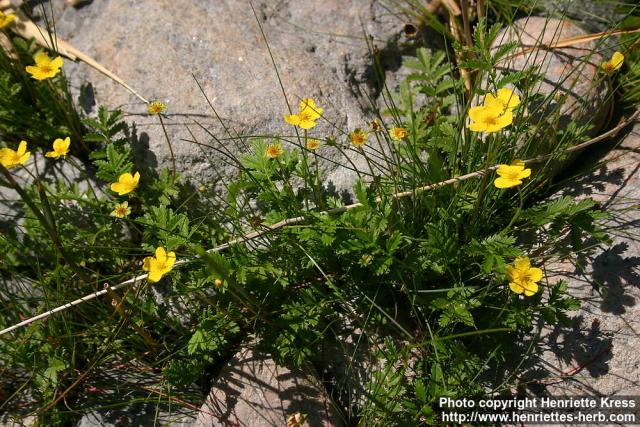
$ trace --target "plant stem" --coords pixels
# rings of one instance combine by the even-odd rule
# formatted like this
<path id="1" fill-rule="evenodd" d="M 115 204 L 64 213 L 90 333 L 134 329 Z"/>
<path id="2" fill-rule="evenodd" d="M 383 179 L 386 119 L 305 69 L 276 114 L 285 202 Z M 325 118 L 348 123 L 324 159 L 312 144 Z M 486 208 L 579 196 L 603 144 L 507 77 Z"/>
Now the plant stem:
<path id="1" fill-rule="evenodd" d="M 505 228 L 505 230 L 509 229 L 517 220 L 519 217 L 522 211 L 523 205 L 523 198 L 521 189 L 518 186 L 519 205 L 512 218 L 508 225 Z"/>
<path id="2" fill-rule="evenodd" d="M 172 165 L 172 169 L 174 178 L 177 174 L 176 162 L 174 153 L 164 122 L 161 114 L 158 114 L 159 120 L 165 137 L 168 145 L 171 157 Z"/>

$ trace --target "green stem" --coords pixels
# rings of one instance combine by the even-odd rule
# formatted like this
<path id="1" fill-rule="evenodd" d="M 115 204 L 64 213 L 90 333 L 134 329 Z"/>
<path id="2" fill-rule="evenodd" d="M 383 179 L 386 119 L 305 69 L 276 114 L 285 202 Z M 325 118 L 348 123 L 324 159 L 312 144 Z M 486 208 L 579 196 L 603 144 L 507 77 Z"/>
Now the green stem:
<path id="1" fill-rule="evenodd" d="M 516 222 L 520 215 L 522 211 L 523 207 L 523 198 L 522 193 L 520 187 L 518 187 L 519 205 L 512 218 L 508 225 L 504 229 L 507 230 Z"/>
<path id="2" fill-rule="evenodd" d="M 158 114 L 158 115 L 162 129 L 168 145 L 171 157 L 172 165 L 172 169 L 173 175 L 175 178 L 177 173 L 176 162 L 174 152 L 165 126 L 161 114 Z"/>

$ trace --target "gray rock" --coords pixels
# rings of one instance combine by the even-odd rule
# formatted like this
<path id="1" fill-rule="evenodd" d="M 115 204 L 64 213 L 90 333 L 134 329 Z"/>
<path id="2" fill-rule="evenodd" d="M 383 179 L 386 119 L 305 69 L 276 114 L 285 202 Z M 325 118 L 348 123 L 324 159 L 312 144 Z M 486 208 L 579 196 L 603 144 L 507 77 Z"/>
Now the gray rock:
<path id="1" fill-rule="evenodd" d="M 640 123 L 637 123 L 593 173 L 564 187 L 561 193 L 578 198 L 591 197 L 610 213 L 610 217 L 604 225 L 613 240 L 612 244 L 604 247 L 599 246 L 581 253 L 578 259 L 572 257 L 545 265 L 546 274 L 550 284 L 562 279 L 568 281 L 570 294 L 581 299 L 582 307 L 576 315 L 573 327 L 567 330 L 560 327 L 548 331 L 545 339 L 547 350 L 544 355 L 545 367 L 552 372 L 548 387 L 549 393 L 555 395 L 595 394 L 629 396 L 640 394 L 640 337 L 640 238 L 638 234 L 640 191 Z"/>
<path id="2" fill-rule="evenodd" d="M 193 418 L 194 410 L 184 413 L 180 411 L 168 413 L 166 407 L 158 408 L 153 404 L 137 404 L 115 410 L 110 410 L 94 411 L 83 415 L 81 419 L 77 422 L 77 427 L 111 427 L 126 426 L 137 427 L 156 426 L 188 427 L 192 426 L 194 422 Z"/>
<path id="3" fill-rule="evenodd" d="M 178 168 L 196 181 L 207 182 L 219 176 L 230 176 L 235 170 L 218 151 L 247 152 L 246 137 L 250 135 L 289 135 L 287 148 L 295 148 L 296 139 L 294 128 L 284 123 L 283 116 L 288 110 L 258 23 L 264 30 L 290 104 L 295 111 L 300 98 L 312 97 L 323 108 L 327 120 L 320 121 L 310 134 L 322 137 L 333 134 L 346 145 L 346 132 L 367 125 L 369 118 L 365 111 L 372 109 L 365 94 L 376 92 L 370 86 L 372 71 L 364 31 L 371 35 L 374 44 L 382 50 L 389 46 L 393 54 L 402 55 L 397 46 L 403 22 L 389 14 L 377 0 L 350 0 L 255 2 L 257 21 L 248 3 L 229 0 L 202 2 L 178 2 L 171 0 L 104 0 L 79 8 L 66 7 L 57 0 L 56 29 L 62 37 L 113 71 L 148 99 L 159 99 L 168 103 L 166 126 L 177 158 Z M 136 125 L 139 144 L 144 151 L 149 165 L 171 166 L 170 153 L 157 117 L 149 117 L 142 102 L 118 85 L 84 64 L 74 64 L 68 61 L 65 69 L 75 87 L 90 81 L 98 103 L 112 107 L 123 106 Z M 323 147 L 319 153 L 326 158 L 327 182 L 339 189 L 350 189 L 355 175 L 345 167 L 349 163 L 332 147 Z M 198 80 L 229 132 L 221 126 L 193 78 Z M 354 150 L 349 153 L 359 167 L 367 166 Z M 196 121 L 208 129 L 218 140 L 211 137 L 197 125 Z M 194 143 L 189 130 L 193 132 L 198 142 Z M 214 145 L 215 149 L 201 145 Z"/>
<path id="4" fill-rule="evenodd" d="M 595 32 L 606 31 L 620 23 L 625 16 L 621 11 L 620 5 L 613 2 L 599 1 L 559 0 L 539 0 L 535 2 L 535 7 L 544 10 L 547 15 L 560 19 L 571 19 L 581 23 L 583 27 L 591 32 Z"/>
<path id="5" fill-rule="evenodd" d="M 259 352 L 250 344 L 239 351 L 229 363 L 222 370 L 202 407 L 195 425 L 199 427 L 230 426 L 264 427 L 271 426 L 286 426 L 288 417 L 298 412 L 307 415 L 305 426 L 314 427 L 340 425 L 322 386 L 314 377 L 297 369 L 280 366 L 268 356 Z"/>
<path id="6" fill-rule="evenodd" d="M 17 183 L 23 187 L 33 182 L 33 177 L 38 176 L 40 180 L 51 185 L 59 181 L 68 186 L 77 185 L 81 192 L 93 191 L 97 194 L 102 194 L 101 189 L 94 180 L 85 170 L 79 170 L 84 166 L 77 160 L 68 155 L 66 160 L 59 160 L 47 159 L 42 155 L 33 153 L 32 147 L 28 147 L 32 154 L 25 165 L 10 169 L 11 174 Z M 17 192 L 11 188 L 0 186 L 0 230 L 10 227 L 16 227 L 23 220 L 22 202 Z M 68 201 L 71 205 L 76 202 Z"/>
<path id="7" fill-rule="evenodd" d="M 500 75 L 506 72 L 517 72 L 534 66 L 543 79 L 531 89 L 531 94 L 544 94 L 544 103 L 534 100 L 528 102 L 526 106 L 528 115 L 535 121 L 543 122 L 545 127 L 550 126 L 554 129 L 564 129 L 573 121 L 580 125 L 592 124 L 591 134 L 597 134 L 604 124 L 610 112 L 612 105 L 610 97 L 608 80 L 599 71 L 599 66 L 605 59 L 599 52 L 594 41 L 550 50 L 538 47 L 541 45 L 551 45 L 561 40 L 588 34 L 583 30 L 569 21 L 539 17 L 529 17 L 516 20 L 512 26 L 505 29 L 497 36 L 493 49 L 509 42 L 517 41 L 519 45 L 515 50 L 497 65 Z M 547 153 L 550 148 L 541 144 L 540 150 Z"/>

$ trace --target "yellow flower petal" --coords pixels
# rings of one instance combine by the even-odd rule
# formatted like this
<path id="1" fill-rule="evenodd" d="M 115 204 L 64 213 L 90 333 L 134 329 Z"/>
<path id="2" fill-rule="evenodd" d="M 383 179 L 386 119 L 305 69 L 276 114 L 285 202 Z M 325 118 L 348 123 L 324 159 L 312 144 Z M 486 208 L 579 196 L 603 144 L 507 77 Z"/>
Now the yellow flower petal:
<path id="1" fill-rule="evenodd" d="M 160 281 L 163 275 L 162 271 L 154 270 L 152 271 L 150 271 L 147 278 L 149 282 L 156 282 Z"/>
<path id="2" fill-rule="evenodd" d="M 15 14 L 11 13 L 7 14 L 0 12 L 0 29 L 6 28 L 7 27 L 13 23 L 15 19 Z"/>
<path id="3" fill-rule="evenodd" d="M 167 256 L 166 251 L 164 248 L 165 247 L 158 247 L 157 249 L 156 247 L 155 255 L 156 259 L 160 262 L 164 262 L 165 261 Z"/>
<path id="4" fill-rule="evenodd" d="M 531 282 L 527 282 L 522 285 L 522 286 L 524 290 L 524 294 L 527 296 L 531 296 L 537 293 L 539 289 L 539 288 L 538 284 L 532 281 Z"/>
<path id="5" fill-rule="evenodd" d="M 624 56 L 621 52 L 617 51 L 612 55 L 611 61 L 610 61 L 616 71 L 618 69 L 623 65 L 624 60 Z"/>
<path id="6" fill-rule="evenodd" d="M 156 248 L 154 257 L 145 257 L 143 265 L 143 270 L 148 272 L 148 280 L 151 282 L 157 282 L 166 274 L 171 271 L 175 263 L 176 256 L 174 251 L 167 253 L 164 247 L 161 246 Z"/>
<path id="7" fill-rule="evenodd" d="M 520 97 L 511 90 L 507 88 L 502 88 L 497 91 L 497 100 L 503 105 L 505 109 L 512 110 L 520 104 Z"/>
<path id="8" fill-rule="evenodd" d="M 166 265 L 169 270 L 172 268 L 175 263 L 176 259 L 176 255 L 175 252 L 171 251 L 166 255 Z"/>
<path id="9" fill-rule="evenodd" d="M 509 188 L 522 184 L 522 181 L 509 179 L 507 178 L 499 177 L 495 179 L 494 184 L 496 188 L 503 189 Z"/>
<path id="10" fill-rule="evenodd" d="M 27 142 L 23 140 L 22 140 L 19 145 L 17 150 L 17 154 L 20 156 L 24 155 L 26 153 L 27 147 Z"/>
<path id="11" fill-rule="evenodd" d="M 487 106 L 477 106 L 475 107 L 471 107 L 468 114 L 471 119 L 475 122 L 479 122 L 484 116 L 486 111 Z"/>
<path id="12" fill-rule="evenodd" d="M 530 259 L 527 257 L 517 257 L 514 262 L 514 266 L 516 270 L 528 270 L 530 267 Z"/>
<path id="13" fill-rule="evenodd" d="M 298 125 L 300 128 L 308 130 L 316 126 L 316 122 L 312 120 L 301 120 Z"/>
<path id="14" fill-rule="evenodd" d="M 43 51 L 38 53 L 34 56 L 34 60 L 36 64 L 37 67 L 45 66 L 50 64 L 51 60 L 47 53 Z"/>
<path id="15" fill-rule="evenodd" d="M 521 179 L 529 177 L 531 174 L 531 169 L 527 169 L 529 168 L 523 170 L 519 173 L 518 177 Z"/>
<path id="16" fill-rule="evenodd" d="M 520 285 L 519 284 L 514 282 L 510 282 L 509 285 L 510 289 L 515 293 L 517 294 L 521 294 L 524 292 L 524 288 Z"/>
<path id="17" fill-rule="evenodd" d="M 300 119 L 298 115 L 292 114 L 294 115 L 285 115 L 284 118 L 285 122 L 292 125 L 296 126 L 300 123 Z"/>
<path id="18" fill-rule="evenodd" d="M 539 268 L 532 267 L 530 268 L 529 269 L 529 276 L 531 281 L 536 282 L 542 280 L 543 276 L 543 271 Z"/>
<path id="19" fill-rule="evenodd" d="M 64 62 L 61 56 L 57 56 L 52 60 L 51 61 L 49 65 L 53 68 L 58 69 L 63 67 L 64 63 Z"/>

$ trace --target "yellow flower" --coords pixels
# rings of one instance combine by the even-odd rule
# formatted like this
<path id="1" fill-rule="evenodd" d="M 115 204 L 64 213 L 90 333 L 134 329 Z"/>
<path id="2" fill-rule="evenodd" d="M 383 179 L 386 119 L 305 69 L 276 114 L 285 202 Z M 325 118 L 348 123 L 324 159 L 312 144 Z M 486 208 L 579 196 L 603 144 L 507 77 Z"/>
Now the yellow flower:
<path id="1" fill-rule="evenodd" d="M 512 265 L 506 267 L 507 274 L 509 279 L 509 286 L 511 290 L 517 294 L 522 294 L 523 292 L 525 296 L 531 296 L 538 292 L 539 288 L 537 282 L 543 279 L 543 274 L 542 270 L 531 266 L 529 258 L 525 257 L 517 257 Z"/>
<path id="2" fill-rule="evenodd" d="M 520 104 L 520 97 L 511 90 L 507 88 L 502 88 L 498 90 L 496 96 L 488 92 L 485 96 L 484 106 L 497 106 L 501 107 L 504 111 L 508 110 L 511 111 L 515 108 Z"/>
<path id="3" fill-rule="evenodd" d="M 131 213 L 131 210 L 129 206 L 127 201 L 122 202 L 124 203 L 117 204 L 114 206 L 114 210 L 110 213 L 110 215 L 118 218 L 123 218 L 127 216 Z"/>
<path id="4" fill-rule="evenodd" d="M 268 144 L 265 151 L 265 156 L 269 158 L 274 159 L 278 157 L 283 154 L 283 150 L 280 144 Z"/>
<path id="5" fill-rule="evenodd" d="M 287 427 L 303 427 L 305 423 L 306 419 L 306 414 L 303 414 L 299 412 L 296 412 L 288 417 L 287 422 Z"/>
<path id="6" fill-rule="evenodd" d="M 529 177 L 531 174 L 531 169 L 527 168 L 522 160 L 515 160 L 509 165 L 502 164 L 498 166 L 497 171 L 499 177 L 495 179 L 494 184 L 496 187 L 501 189 L 513 187 L 522 184 L 522 179 Z"/>
<path id="7" fill-rule="evenodd" d="M 407 130 L 405 128 L 401 127 L 392 127 L 390 131 L 390 135 L 392 140 L 396 141 L 400 141 L 404 139 L 408 134 Z"/>
<path id="8" fill-rule="evenodd" d="M 370 123 L 371 127 L 371 131 L 375 133 L 380 132 L 382 131 L 382 127 L 378 119 L 375 119 Z"/>
<path id="9" fill-rule="evenodd" d="M 504 110 L 501 105 L 487 105 L 472 107 L 469 111 L 469 116 L 474 123 L 468 125 L 469 129 L 476 132 L 485 132 L 487 133 L 496 132 L 511 124 L 513 120 L 513 113 L 509 110 Z"/>
<path id="10" fill-rule="evenodd" d="M 318 139 L 308 139 L 306 143 L 306 148 L 310 150 L 314 150 L 318 149 L 321 145 L 321 142 Z"/>
<path id="11" fill-rule="evenodd" d="M 63 59 L 59 56 L 51 59 L 46 52 L 40 52 L 34 56 L 35 66 L 28 66 L 25 68 L 28 73 L 32 75 L 32 78 L 39 80 L 45 80 L 54 77 L 60 70 L 63 65 Z"/>
<path id="12" fill-rule="evenodd" d="M 27 151 L 27 142 L 23 140 L 20 143 L 17 150 L 13 150 L 9 148 L 0 148 L 0 162 L 5 168 L 9 169 L 20 165 L 24 165 L 29 158 L 31 153 Z"/>
<path id="13" fill-rule="evenodd" d="M 352 144 L 357 147 L 361 147 L 365 144 L 366 144 L 368 136 L 367 132 L 363 131 L 359 129 L 356 129 L 351 133 L 350 138 L 351 144 Z"/>
<path id="14" fill-rule="evenodd" d="M 147 107 L 147 110 L 150 115 L 155 115 L 160 114 L 165 112 L 167 108 L 166 104 L 160 101 L 154 101 L 150 103 L 149 103 Z"/>
<path id="15" fill-rule="evenodd" d="M 6 14 L 0 11 L 0 29 L 3 29 L 7 27 L 13 23 L 15 19 L 15 14 L 12 13 Z"/>
<path id="16" fill-rule="evenodd" d="M 53 143 L 53 151 L 49 151 L 44 155 L 47 157 L 57 158 L 62 156 L 63 157 L 67 155 L 69 150 L 70 143 L 70 139 L 71 138 L 67 137 L 63 140 L 58 137 Z"/>
<path id="17" fill-rule="evenodd" d="M 143 267 L 144 271 L 148 272 L 148 280 L 151 282 L 157 282 L 166 274 L 171 271 L 174 265 L 176 258 L 175 252 L 172 251 L 167 253 L 163 246 L 161 246 L 156 249 L 154 257 L 148 257 L 144 258 Z"/>
<path id="18" fill-rule="evenodd" d="M 617 51 L 612 55 L 612 58 L 608 61 L 603 62 L 601 65 L 602 70 L 607 74 L 610 74 L 620 69 L 623 64 L 624 60 L 624 56 L 621 52 Z"/>
<path id="19" fill-rule="evenodd" d="M 214 281 L 214 285 L 218 288 L 219 288 L 224 284 L 224 280 L 220 279 L 221 278 L 216 278 Z"/>
<path id="20" fill-rule="evenodd" d="M 289 124 L 305 129 L 310 129 L 316 126 L 316 120 L 321 117 L 323 110 L 322 108 L 316 106 L 312 98 L 302 99 L 299 105 L 299 110 L 298 114 L 286 115 L 284 116 L 284 120 Z"/>
<path id="21" fill-rule="evenodd" d="M 139 172 L 136 172 L 134 176 L 130 173 L 124 173 L 119 177 L 118 182 L 111 184 L 111 190 L 118 193 L 121 196 L 129 193 L 133 191 L 137 187 L 140 177 Z"/>

